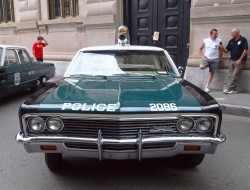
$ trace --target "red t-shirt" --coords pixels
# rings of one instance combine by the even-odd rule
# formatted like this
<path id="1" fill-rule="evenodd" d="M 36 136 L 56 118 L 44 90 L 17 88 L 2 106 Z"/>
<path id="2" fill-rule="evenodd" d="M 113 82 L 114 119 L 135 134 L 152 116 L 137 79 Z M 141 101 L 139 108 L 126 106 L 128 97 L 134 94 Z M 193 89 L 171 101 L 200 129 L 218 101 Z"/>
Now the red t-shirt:
<path id="1" fill-rule="evenodd" d="M 34 52 L 34 56 L 37 58 L 43 58 L 43 47 L 44 47 L 47 45 L 44 43 L 35 42 L 32 47 L 32 48 Z"/>

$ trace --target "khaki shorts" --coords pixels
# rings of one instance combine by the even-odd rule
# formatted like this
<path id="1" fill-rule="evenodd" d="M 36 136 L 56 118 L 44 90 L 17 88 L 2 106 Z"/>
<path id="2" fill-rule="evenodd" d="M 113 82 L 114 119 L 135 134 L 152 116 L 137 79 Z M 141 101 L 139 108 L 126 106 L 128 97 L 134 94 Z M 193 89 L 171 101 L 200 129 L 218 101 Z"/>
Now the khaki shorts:
<path id="1" fill-rule="evenodd" d="M 219 59 L 206 59 L 208 60 L 203 60 L 201 61 L 201 65 L 204 65 L 208 67 L 209 68 L 209 72 L 212 72 L 213 73 L 217 71 L 219 67 Z"/>

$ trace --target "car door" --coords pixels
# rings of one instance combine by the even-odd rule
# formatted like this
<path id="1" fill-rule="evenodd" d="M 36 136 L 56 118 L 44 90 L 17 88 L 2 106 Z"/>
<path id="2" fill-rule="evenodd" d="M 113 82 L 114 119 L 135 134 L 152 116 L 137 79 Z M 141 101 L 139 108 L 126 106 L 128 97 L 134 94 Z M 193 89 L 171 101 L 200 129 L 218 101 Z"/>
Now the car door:
<path id="1" fill-rule="evenodd" d="M 7 76 L 6 69 L 3 64 L 4 50 L 4 49 L 0 47 L 0 98 L 6 95 L 7 91 L 6 93 L 7 85 Z"/>
<path id="2" fill-rule="evenodd" d="M 36 68 L 34 66 L 34 62 L 33 64 L 32 59 L 26 49 L 20 48 L 17 49 L 17 53 L 19 60 L 19 61 L 22 67 L 22 72 L 24 85 L 27 87 L 30 87 L 34 85 L 35 84 L 34 81 L 37 80 L 36 71 L 35 73 Z"/>
<path id="3" fill-rule="evenodd" d="M 23 78 L 22 67 L 20 63 L 15 49 L 9 48 L 10 49 L 6 49 L 4 59 L 4 66 L 6 70 L 7 76 L 7 93 L 9 94 L 18 91 L 22 89 L 22 85 L 24 81 Z"/>

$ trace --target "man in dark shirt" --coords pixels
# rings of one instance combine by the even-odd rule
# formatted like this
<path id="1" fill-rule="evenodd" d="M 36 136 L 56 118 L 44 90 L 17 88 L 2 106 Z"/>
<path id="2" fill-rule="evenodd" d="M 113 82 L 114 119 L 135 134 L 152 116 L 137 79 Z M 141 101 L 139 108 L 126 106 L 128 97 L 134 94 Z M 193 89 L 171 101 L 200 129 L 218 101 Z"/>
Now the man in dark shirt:
<path id="1" fill-rule="evenodd" d="M 228 82 L 223 91 L 226 95 L 227 94 L 237 93 L 236 89 L 237 87 L 237 82 L 244 67 L 246 63 L 248 47 L 248 43 L 246 38 L 240 35 L 240 33 L 239 29 L 235 28 L 234 27 L 231 31 L 231 34 L 232 38 L 228 43 L 225 49 L 224 47 L 223 50 L 226 54 L 227 53 L 230 51 L 231 58 L 230 56 L 229 74 L 229 78 Z"/>

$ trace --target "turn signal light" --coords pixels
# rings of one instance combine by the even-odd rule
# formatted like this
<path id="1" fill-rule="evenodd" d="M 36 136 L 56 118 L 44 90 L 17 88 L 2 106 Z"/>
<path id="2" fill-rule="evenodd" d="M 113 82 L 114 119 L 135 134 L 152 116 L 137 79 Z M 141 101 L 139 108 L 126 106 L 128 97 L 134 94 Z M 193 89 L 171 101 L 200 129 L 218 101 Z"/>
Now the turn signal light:
<path id="1" fill-rule="evenodd" d="M 196 146 L 186 145 L 188 146 L 184 146 L 184 150 L 187 151 L 200 151 L 201 147 L 202 146 Z"/>
<path id="2" fill-rule="evenodd" d="M 42 145 L 40 146 L 41 150 L 57 150 L 57 147 L 54 145 Z"/>

